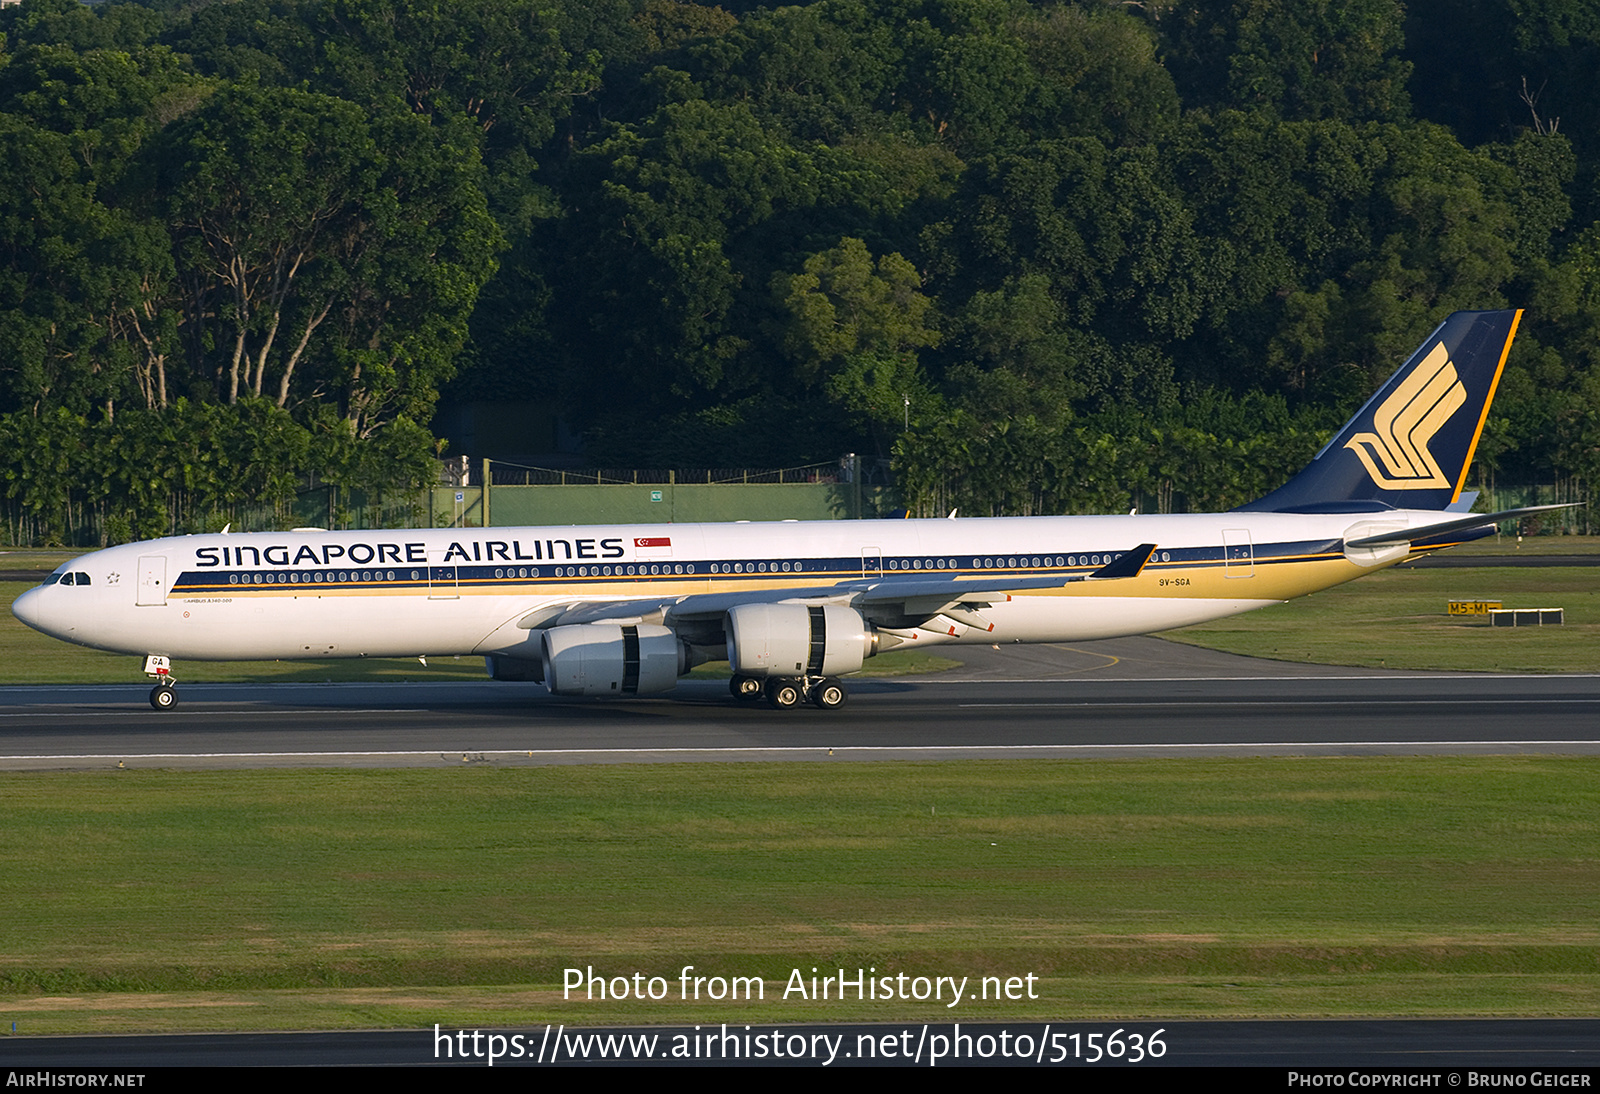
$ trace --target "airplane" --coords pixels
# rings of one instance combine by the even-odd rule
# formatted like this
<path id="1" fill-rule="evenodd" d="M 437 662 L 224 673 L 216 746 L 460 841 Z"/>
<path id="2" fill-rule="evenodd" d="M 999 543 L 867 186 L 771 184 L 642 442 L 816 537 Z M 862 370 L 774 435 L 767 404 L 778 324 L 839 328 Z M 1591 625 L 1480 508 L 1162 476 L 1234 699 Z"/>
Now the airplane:
<path id="1" fill-rule="evenodd" d="M 1230 616 L 1341 584 L 1413 556 L 1491 534 L 1498 522 L 1560 505 L 1469 515 L 1462 487 L 1522 312 L 1484 311 L 1451 314 L 1297 476 L 1257 501 L 1223 513 L 357 531 L 320 530 L 189 535 L 112 547 L 71 560 L 16 600 L 12 612 L 28 626 L 68 642 L 143 657 L 156 710 L 176 705 L 172 661 L 482 655 L 494 680 L 540 680 L 554 695 L 627 697 L 665 695 L 695 664 L 728 660 L 732 695 L 788 710 L 805 702 L 830 710 L 846 703 L 845 677 L 890 648 L 1080 641 L 1151 633 Z"/>

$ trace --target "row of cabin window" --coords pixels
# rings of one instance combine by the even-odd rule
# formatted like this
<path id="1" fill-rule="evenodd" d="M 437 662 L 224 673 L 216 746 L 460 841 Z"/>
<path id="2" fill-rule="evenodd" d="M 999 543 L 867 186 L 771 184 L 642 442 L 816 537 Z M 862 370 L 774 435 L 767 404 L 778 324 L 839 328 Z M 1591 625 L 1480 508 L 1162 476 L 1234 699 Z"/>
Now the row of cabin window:
<path id="1" fill-rule="evenodd" d="M 395 581 L 395 571 L 329 572 L 298 572 L 245 575 L 230 575 L 230 583 L 314 583 L 383 580 Z M 631 566 L 556 567 L 554 576 L 614 576 L 656 574 L 694 574 L 694 565 Z M 1093 555 L 1020 558 L 1020 566 L 1104 565 L 1121 555 L 1097 554 Z M 802 563 L 762 563 L 711 565 L 711 573 L 802 572 Z M 890 559 L 887 564 L 890 570 L 952 569 L 958 567 L 957 559 Z M 973 558 L 973 568 L 1018 567 L 1019 558 Z M 89 585 L 89 575 L 80 572 L 49 576 L 46 583 Z M 495 570 L 495 577 L 510 576 L 518 577 L 539 576 L 539 569 Z M 421 572 L 413 570 L 410 574 L 411 580 L 420 580 Z"/>

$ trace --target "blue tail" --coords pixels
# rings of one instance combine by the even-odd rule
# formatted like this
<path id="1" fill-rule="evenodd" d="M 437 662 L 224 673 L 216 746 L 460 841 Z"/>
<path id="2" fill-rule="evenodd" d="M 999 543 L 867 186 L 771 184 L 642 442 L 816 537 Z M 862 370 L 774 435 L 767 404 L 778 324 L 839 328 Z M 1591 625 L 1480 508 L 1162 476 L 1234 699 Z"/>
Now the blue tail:
<path id="1" fill-rule="evenodd" d="M 1508 311 L 1454 312 L 1430 335 L 1408 360 L 1294 479 L 1263 497 L 1239 508 L 1252 511 L 1307 512 L 1356 512 L 1394 508 L 1443 510 L 1458 499 L 1522 312 Z"/>

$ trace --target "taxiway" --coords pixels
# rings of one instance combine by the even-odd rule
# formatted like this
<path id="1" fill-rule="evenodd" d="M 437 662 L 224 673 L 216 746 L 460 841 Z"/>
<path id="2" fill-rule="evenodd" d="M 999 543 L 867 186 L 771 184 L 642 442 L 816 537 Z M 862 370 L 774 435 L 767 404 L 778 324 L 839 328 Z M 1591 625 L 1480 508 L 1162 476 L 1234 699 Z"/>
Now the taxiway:
<path id="1" fill-rule="evenodd" d="M 1600 676 L 1386 673 L 1255 660 L 1144 638 L 1077 645 L 963 650 L 964 668 L 931 676 L 853 681 L 851 702 L 841 711 L 780 711 L 732 701 L 722 680 L 687 681 L 672 698 L 614 701 L 554 698 L 540 686 L 497 683 L 186 685 L 178 708 L 161 714 L 148 708 L 145 686 L 0 687 L 0 769 L 307 767 L 745 761 L 1255 755 L 1600 753 Z"/>

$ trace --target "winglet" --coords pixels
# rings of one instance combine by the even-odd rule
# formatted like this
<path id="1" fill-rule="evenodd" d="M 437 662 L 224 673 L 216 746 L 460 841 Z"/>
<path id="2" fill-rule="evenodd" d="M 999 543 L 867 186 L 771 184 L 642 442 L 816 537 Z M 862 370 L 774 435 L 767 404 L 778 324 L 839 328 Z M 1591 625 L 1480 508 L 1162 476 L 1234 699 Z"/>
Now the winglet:
<path id="1" fill-rule="evenodd" d="M 1142 544 L 1132 550 L 1122 554 L 1109 563 L 1087 575 L 1085 580 L 1103 580 L 1135 577 L 1139 575 L 1154 553 L 1157 548 L 1157 544 Z"/>

